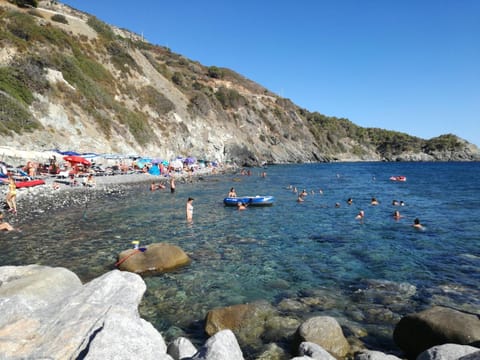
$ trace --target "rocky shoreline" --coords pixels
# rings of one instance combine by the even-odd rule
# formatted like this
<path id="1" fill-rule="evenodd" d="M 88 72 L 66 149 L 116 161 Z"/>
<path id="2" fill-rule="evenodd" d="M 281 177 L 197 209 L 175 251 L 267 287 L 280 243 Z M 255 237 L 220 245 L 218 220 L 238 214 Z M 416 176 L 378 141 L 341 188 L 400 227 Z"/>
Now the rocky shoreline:
<path id="1" fill-rule="evenodd" d="M 239 330 L 253 317 L 262 317 L 257 305 L 247 304 L 212 310 L 207 316 L 207 331 L 213 334 L 199 349 L 187 338 L 179 337 L 167 345 L 162 335 L 151 324 L 140 317 L 138 307 L 146 288 L 145 282 L 139 275 L 124 271 L 113 270 L 85 284 L 72 272 L 64 268 L 55 268 L 37 265 L 0 267 L 0 309 L 2 313 L 0 320 L 0 359 L 137 359 L 178 360 L 182 359 L 241 360 L 244 356 L 236 337 Z M 292 354 L 272 344 L 256 359 L 358 359 L 385 359 L 392 360 L 404 358 L 421 360 L 450 359 L 472 360 L 480 358 L 480 321 L 477 315 L 442 307 L 434 307 L 422 312 L 404 317 L 395 328 L 394 339 L 404 352 L 400 357 L 366 349 L 353 351 L 336 319 L 328 316 L 316 316 L 305 321 L 296 329 L 292 346 Z"/>

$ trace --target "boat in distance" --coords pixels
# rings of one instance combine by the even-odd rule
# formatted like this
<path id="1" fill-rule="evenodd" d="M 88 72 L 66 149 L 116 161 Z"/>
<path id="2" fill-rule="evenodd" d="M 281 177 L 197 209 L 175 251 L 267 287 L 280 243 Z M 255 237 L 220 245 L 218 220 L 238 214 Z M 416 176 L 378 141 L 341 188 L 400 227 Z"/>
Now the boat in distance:
<path id="1" fill-rule="evenodd" d="M 398 181 L 405 182 L 407 180 L 406 176 L 391 176 L 390 179 L 392 181 Z"/>
<path id="2" fill-rule="evenodd" d="M 236 206 L 240 203 L 250 206 L 272 206 L 275 200 L 274 196 L 262 196 L 256 195 L 258 196 L 253 196 L 231 197 L 226 197 L 223 201 L 226 206 Z"/>

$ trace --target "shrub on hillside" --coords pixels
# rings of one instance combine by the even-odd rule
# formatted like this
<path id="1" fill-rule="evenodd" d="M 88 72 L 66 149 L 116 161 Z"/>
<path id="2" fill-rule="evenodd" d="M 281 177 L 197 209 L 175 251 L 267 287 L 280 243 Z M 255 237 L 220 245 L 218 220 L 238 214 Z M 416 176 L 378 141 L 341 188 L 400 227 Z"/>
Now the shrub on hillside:
<path id="1" fill-rule="evenodd" d="M 22 103 L 15 99 L 0 91 L 0 134 L 8 135 L 13 131 L 20 135 L 24 131 L 31 131 L 41 127 L 40 123 L 34 119 L 32 115 Z"/>
<path id="2" fill-rule="evenodd" d="M 93 16 L 92 16 L 88 18 L 87 23 L 90 27 L 96 31 L 98 35 L 107 40 L 113 40 L 115 37 L 114 33 L 108 25 L 101 21 L 97 18 Z"/>
<path id="3" fill-rule="evenodd" d="M 219 79 L 223 78 L 223 74 L 224 76 L 222 69 L 219 68 L 215 66 L 210 66 L 208 69 L 207 73 L 209 77 L 217 79 Z"/>
<path id="4" fill-rule="evenodd" d="M 179 86 L 183 86 L 185 80 L 183 76 L 180 72 L 175 72 L 172 77 L 172 82 L 177 85 Z"/>
<path id="5" fill-rule="evenodd" d="M 18 6 L 19 7 L 38 7 L 38 0 L 10 0 L 8 1 Z"/>
<path id="6" fill-rule="evenodd" d="M 64 15 L 58 14 L 56 14 L 52 16 L 51 19 L 53 21 L 65 24 L 68 24 L 68 21 Z"/>
<path id="7" fill-rule="evenodd" d="M 215 94 L 217 100 L 221 103 L 223 108 L 227 109 L 231 108 L 236 109 L 247 104 L 247 100 L 234 89 L 229 89 L 222 86 L 218 90 Z"/>

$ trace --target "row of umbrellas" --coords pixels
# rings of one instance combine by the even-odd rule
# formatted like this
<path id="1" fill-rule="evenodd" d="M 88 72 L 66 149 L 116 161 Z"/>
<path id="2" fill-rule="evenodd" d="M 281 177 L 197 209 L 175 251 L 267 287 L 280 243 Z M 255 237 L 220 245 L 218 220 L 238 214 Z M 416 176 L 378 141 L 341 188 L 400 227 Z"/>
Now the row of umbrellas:
<path id="1" fill-rule="evenodd" d="M 192 157 L 185 158 L 178 158 L 170 162 L 169 161 L 156 158 L 155 159 L 147 158 L 141 158 L 136 161 L 138 166 L 141 168 L 148 164 L 157 164 L 157 165 L 161 164 L 165 166 L 171 166 L 177 168 L 183 167 L 183 164 L 191 165 L 196 162 L 196 158 Z M 81 164 L 86 166 L 90 166 L 91 162 L 83 156 L 77 155 L 65 155 L 63 159 L 73 164 Z"/>

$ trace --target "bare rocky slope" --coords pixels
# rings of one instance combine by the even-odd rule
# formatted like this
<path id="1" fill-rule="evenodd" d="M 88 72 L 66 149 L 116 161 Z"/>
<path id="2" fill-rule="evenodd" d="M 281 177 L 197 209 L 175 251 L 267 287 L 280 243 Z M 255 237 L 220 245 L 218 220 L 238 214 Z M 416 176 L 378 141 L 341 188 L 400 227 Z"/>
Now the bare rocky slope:
<path id="1" fill-rule="evenodd" d="M 276 163 L 331 161 L 383 161 L 480 160 L 480 153 L 477 147 L 451 134 L 428 140 L 421 139 L 393 131 L 362 128 L 345 119 L 330 117 L 303 109 L 229 69 L 208 67 L 171 52 L 168 48 L 148 43 L 138 35 L 106 24 L 93 16 L 73 9 L 56 1 L 39 1 L 38 8 L 19 8 L 4 0 L 0 0 L 0 145 L 32 150 L 60 149 L 86 152 L 146 155 L 169 159 L 179 155 L 223 162 L 230 161 L 244 165 Z"/>

